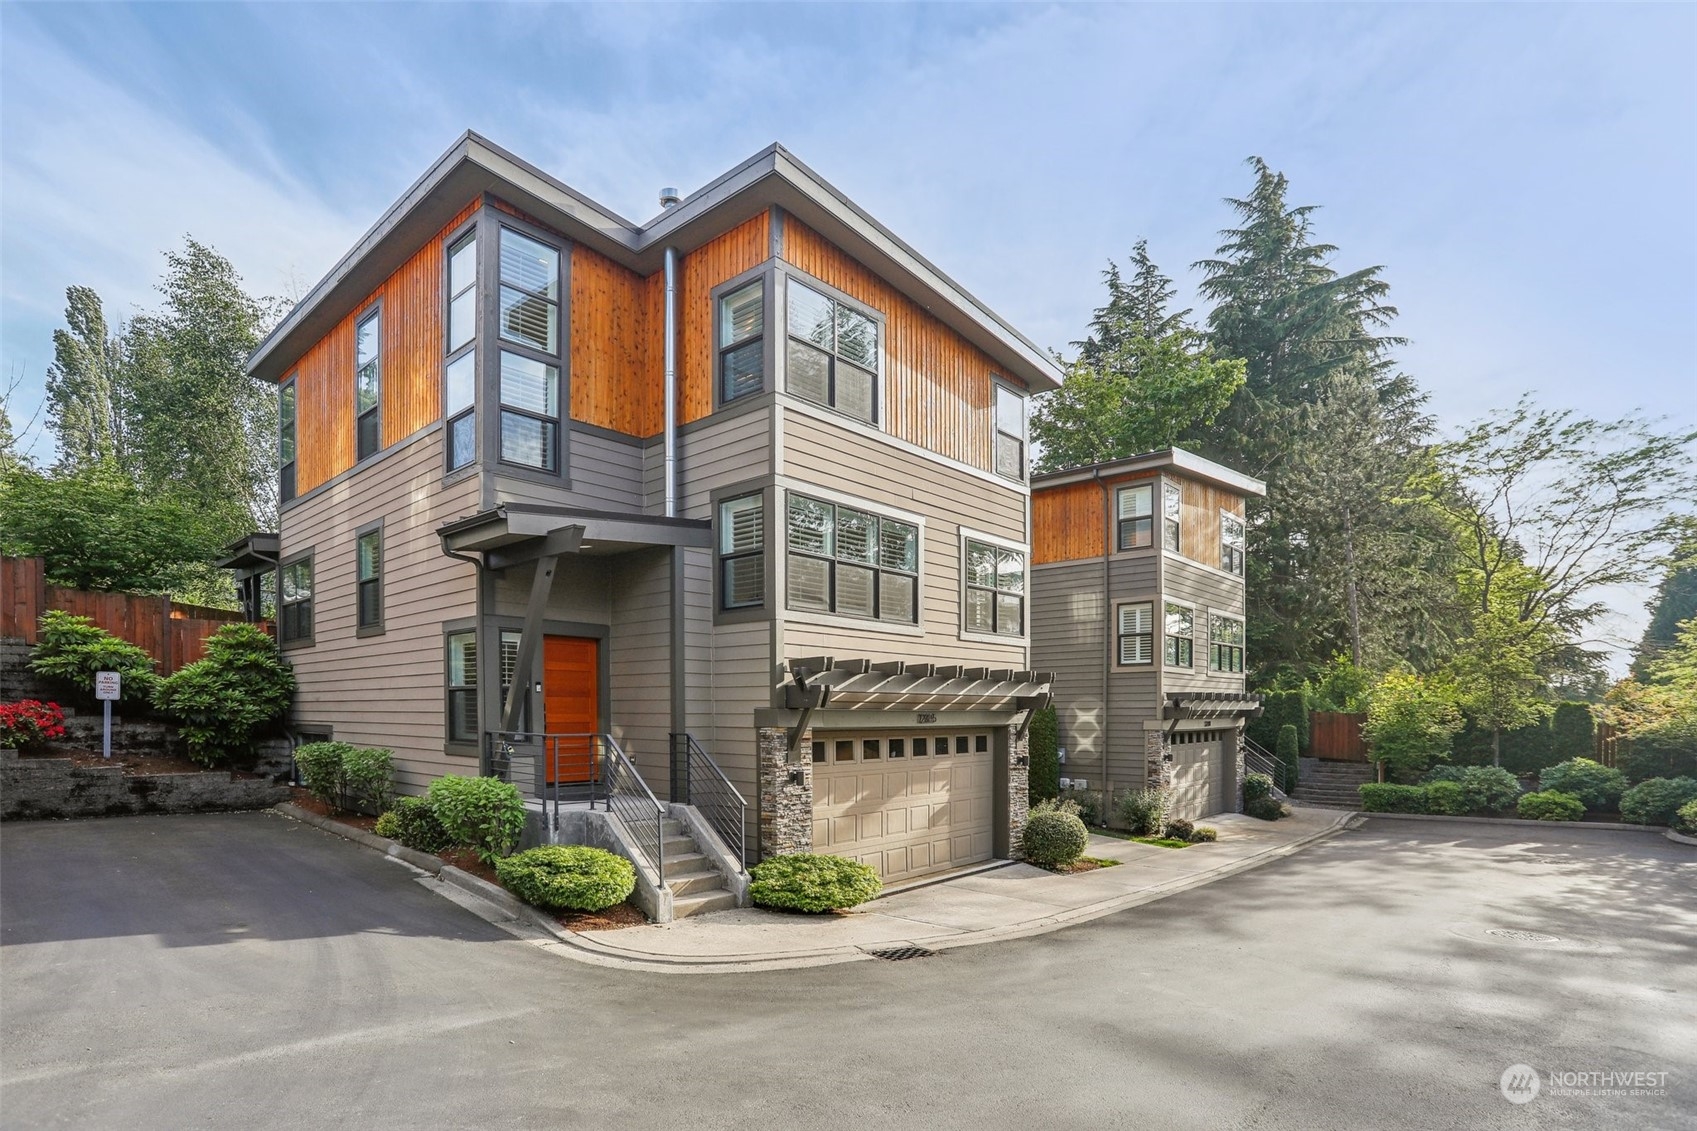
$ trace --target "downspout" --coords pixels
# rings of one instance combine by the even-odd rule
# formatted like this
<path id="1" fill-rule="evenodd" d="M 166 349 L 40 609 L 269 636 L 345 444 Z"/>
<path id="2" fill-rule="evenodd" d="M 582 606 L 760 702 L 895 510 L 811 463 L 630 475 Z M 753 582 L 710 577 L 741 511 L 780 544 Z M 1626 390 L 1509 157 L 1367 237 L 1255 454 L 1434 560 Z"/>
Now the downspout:
<path id="1" fill-rule="evenodd" d="M 669 245 L 664 251 L 664 377 L 663 467 L 664 517 L 676 517 L 677 493 L 676 467 L 677 447 L 677 345 L 676 341 L 677 319 L 677 250 Z"/>
<path id="2" fill-rule="evenodd" d="M 669 245 L 664 251 L 663 362 L 664 421 L 663 426 L 663 513 L 666 518 L 677 517 L 677 314 L 678 255 L 675 247 Z M 687 646 L 686 624 L 687 608 L 684 579 L 684 549 L 674 546 L 671 552 L 669 606 L 670 619 L 669 650 L 669 734 L 678 735 L 687 733 L 687 667 L 685 653 Z M 662 207 L 672 207 L 677 194 L 667 189 L 662 195 Z M 688 802 L 688 797 L 671 799 Z"/>
<path id="3" fill-rule="evenodd" d="M 1104 622 L 1105 646 L 1101 685 L 1102 708 L 1100 729 L 1102 750 L 1102 778 L 1104 789 L 1104 811 L 1112 806 L 1112 793 L 1109 766 L 1110 715 L 1109 704 L 1110 676 L 1116 656 L 1116 618 L 1110 594 L 1110 556 L 1114 542 L 1114 520 L 1111 493 L 1106 483 L 1102 481 L 1100 464 L 1093 469 L 1093 478 L 1102 492 L 1104 507 L 1104 548 L 1102 556 L 1102 587 L 1106 618 Z M 1104 824 L 1111 814 L 1105 811 L 1102 817 Z"/>

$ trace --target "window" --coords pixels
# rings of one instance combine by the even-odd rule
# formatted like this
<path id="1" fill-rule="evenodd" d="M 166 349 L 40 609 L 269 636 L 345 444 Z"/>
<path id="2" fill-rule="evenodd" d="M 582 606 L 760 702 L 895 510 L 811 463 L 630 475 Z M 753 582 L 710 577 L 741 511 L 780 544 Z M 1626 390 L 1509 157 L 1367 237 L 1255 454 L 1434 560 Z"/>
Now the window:
<path id="1" fill-rule="evenodd" d="M 918 529 L 917 525 L 794 494 L 788 496 L 787 573 L 788 607 L 793 610 L 826 612 L 907 624 L 917 622 Z"/>
<path id="2" fill-rule="evenodd" d="M 296 409 L 297 387 L 295 377 L 290 377 L 279 390 L 279 448 L 280 470 L 280 500 L 287 503 L 296 496 Z"/>
<path id="3" fill-rule="evenodd" d="M 476 634 L 471 631 L 450 633 L 447 637 L 447 737 L 449 742 L 476 742 L 478 735 L 477 670 L 477 655 Z"/>
<path id="4" fill-rule="evenodd" d="M 1210 665 L 1213 671 L 1239 673 L 1244 671 L 1244 625 L 1242 619 L 1215 614 L 1211 617 L 1210 632 L 1211 642 Z"/>
<path id="5" fill-rule="evenodd" d="M 382 579 L 382 528 L 378 527 L 360 534 L 356 539 L 357 630 L 381 630 L 383 623 Z"/>
<path id="6" fill-rule="evenodd" d="M 1152 485 L 1145 484 L 1120 488 L 1116 499 L 1118 535 L 1118 550 L 1123 550 L 1152 546 Z"/>
<path id="7" fill-rule="evenodd" d="M 876 421 L 876 378 L 879 362 L 879 324 L 860 311 L 791 279 L 788 284 L 786 386 L 792 395 L 827 406 L 868 423 Z"/>
<path id="8" fill-rule="evenodd" d="M 1233 515 L 1221 513 L 1221 551 L 1220 560 L 1222 569 L 1241 577 L 1245 572 L 1245 528 L 1243 520 Z"/>
<path id="9" fill-rule="evenodd" d="M 967 632 L 1020 636 L 1024 631 L 1025 556 L 1021 552 L 969 539 L 965 543 L 965 594 L 964 625 Z"/>
<path id="10" fill-rule="evenodd" d="M 1181 536 L 1180 519 L 1182 508 L 1182 495 L 1180 487 L 1174 483 L 1163 484 L 1163 547 L 1177 553 L 1181 548 Z"/>
<path id="11" fill-rule="evenodd" d="M 356 461 L 366 459 L 381 448 L 381 424 L 380 413 L 381 391 L 381 310 L 374 310 L 357 324 L 355 335 Z"/>
<path id="12" fill-rule="evenodd" d="M 1152 611 L 1153 607 L 1151 602 L 1121 604 L 1118 610 L 1118 656 L 1120 665 L 1138 665 L 1151 664 L 1153 657 L 1152 647 L 1153 635 Z"/>
<path id="13" fill-rule="evenodd" d="M 514 683 L 522 634 L 519 630 L 502 629 L 498 637 L 498 651 L 500 671 L 500 701 L 504 715 L 506 698 Z M 525 688 L 521 689 L 519 700 L 520 709 L 516 726 L 517 732 L 529 732 L 530 700 L 527 677 Z"/>
<path id="14" fill-rule="evenodd" d="M 721 297 L 718 304 L 719 394 L 721 403 L 729 403 L 762 390 L 764 373 L 764 282 L 755 280 Z"/>
<path id="15" fill-rule="evenodd" d="M 1025 475 L 1025 454 L 1027 433 L 1025 396 L 1006 385 L 996 383 L 995 388 L 995 415 L 996 431 L 994 457 L 996 473 L 1023 482 Z"/>
<path id="16" fill-rule="evenodd" d="M 719 530 L 721 609 L 731 609 L 757 607 L 764 604 L 765 557 L 764 552 L 764 499 L 762 494 L 756 493 L 722 501 L 719 506 Z"/>
<path id="17" fill-rule="evenodd" d="M 447 360 L 444 370 L 444 415 L 447 422 L 447 469 L 453 471 L 470 464 L 476 456 L 476 389 L 477 241 L 475 231 L 453 244 L 447 254 L 449 304 L 448 309 Z"/>
<path id="18" fill-rule="evenodd" d="M 1166 601 L 1164 613 L 1164 661 L 1166 666 L 1186 668 L 1193 667 L 1194 621 L 1194 611 L 1191 607 Z"/>
<path id="19" fill-rule="evenodd" d="M 313 569 L 311 556 L 307 555 L 281 566 L 279 613 L 279 634 L 281 643 L 308 642 L 313 639 Z"/>
<path id="20" fill-rule="evenodd" d="M 502 340 L 514 347 L 500 350 L 500 460 L 553 473 L 560 467 L 559 444 L 560 433 L 559 296 L 560 252 L 556 249 L 503 226 L 500 233 L 499 333 Z"/>

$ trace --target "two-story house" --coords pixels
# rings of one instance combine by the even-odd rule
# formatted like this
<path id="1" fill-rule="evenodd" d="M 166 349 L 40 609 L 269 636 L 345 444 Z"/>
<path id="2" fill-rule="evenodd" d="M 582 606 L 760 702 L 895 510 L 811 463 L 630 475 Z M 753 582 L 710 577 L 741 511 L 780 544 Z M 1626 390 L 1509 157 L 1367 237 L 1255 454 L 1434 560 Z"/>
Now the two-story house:
<path id="1" fill-rule="evenodd" d="M 771 146 L 685 198 L 667 190 L 653 220 L 633 223 L 470 132 L 402 196 L 258 348 L 248 368 L 280 389 L 281 530 L 231 554 L 240 570 L 277 569 L 279 639 L 299 678 L 294 733 L 393 748 L 404 792 L 447 773 L 501 772 L 538 797 L 608 780 L 624 758 L 660 800 L 695 801 L 711 780 L 722 839 L 748 858 L 818 848 L 868 861 L 891 881 L 1011 854 L 1025 810 L 1024 728 L 1048 681 L 1031 670 L 1026 399 L 1061 376 L 1044 353 L 781 147 Z M 726 783 L 747 800 L 747 817 L 725 818 Z"/>
<path id="2" fill-rule="evenodd" d="M 1245 499 L 1266 494 L 1262 482 L 1178 448 L 1033 477 L 1032 663 L 1053 671 L 1064 787 L 1092 795 L 1106 814 L 1114 796 L 1155 784 L 1172 790 L 1174 815 L 1192 818 L 1237 809 L 1242 772 L 1242 721 L 1260 707 L 1245 685 Z"/>

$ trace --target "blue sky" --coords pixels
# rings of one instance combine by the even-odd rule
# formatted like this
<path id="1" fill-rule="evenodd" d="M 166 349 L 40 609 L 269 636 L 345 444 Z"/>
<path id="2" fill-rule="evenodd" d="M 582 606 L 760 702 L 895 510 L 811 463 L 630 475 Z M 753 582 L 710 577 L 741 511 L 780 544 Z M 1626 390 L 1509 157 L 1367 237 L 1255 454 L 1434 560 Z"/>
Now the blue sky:
<path id="1" fill-rule="evenodd" d="M 689 190 L 777 139 L 1042 345 L 1064 348 L 1100 300 L 1099 269 L 1142 237 L 1189 297 L 1197 280 L 1187 264 L 1211 254 L 1229 215 L 1220 198 L 1247 191 L 1246 156 L 1259 154 L 1291 178 L 1293 202 L 1319 203 L 1318 236 L 1340 247 L 1339 269 L 1382 263 L 1410 343 L 1401 356 L 1448 428 L 1535 391 L 1545 403 L 1605 415 L 1640 406 L 1697 427 L 1697 383 L 1689 340 L 1697 322 L 1697 14 L 1694 6 L 1380 5 L 938 6 L 50 5 L 0 4 L 0 377 L 21 381 L 13 417 L 33 413 L 67 284 L 95 286 L 117 316 L 152 307 L 163 253 L 189 232 L 227 254 L 258 293 L 302 293 L 461 130 L 472 127 L 633 219 L 651 216 L 662 183 Z M 1636 636 L 1641 596 L 1620 594 L 1619 636 Z"/>

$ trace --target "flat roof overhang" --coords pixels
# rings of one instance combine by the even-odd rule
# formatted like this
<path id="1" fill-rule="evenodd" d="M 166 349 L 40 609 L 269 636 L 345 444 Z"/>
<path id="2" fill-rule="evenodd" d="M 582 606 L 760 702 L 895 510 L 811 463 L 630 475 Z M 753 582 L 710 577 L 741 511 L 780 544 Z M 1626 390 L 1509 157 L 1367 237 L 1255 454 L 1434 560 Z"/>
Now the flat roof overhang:
<path id="1" fill-rule="evenodd" d="M 271 568 L 277 565 L 280 557 L 280 535 L 276 533 L 256 532 L 227 545 L 213 564 L 218 568 L 253 572 Z"/>
<path id="2" fill-rule="evenodd" d="M 1031 477 L 1031 486 L 1034 493 L 1042 489 L 1113 477 L 1143 471 L 1171 468 L 1189 477 L 1247 496 L 1264 497 L 1267 493 L 1265 482 L 1181 448 L 1174 447 L 1083 467 L 1038 474 Z"/>
<path id="3" fill-rule="evenodd" d="M 611 556 L 659 546 L 712 549 L 711 523 L 704 520 L 680 519 L 529 504 L 509 503 L 441 526 L 437 531 L 445 551 L 453 553 L 482 553 L 486 567 L 498 569 L 532 560 L 549 553 L 571 553 L 583 556 Z"/>

